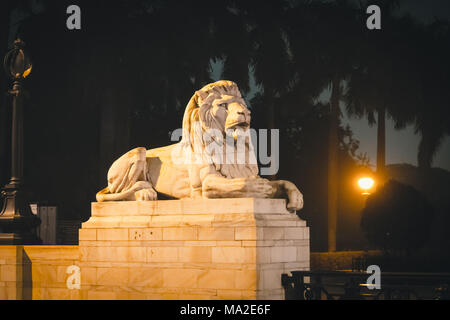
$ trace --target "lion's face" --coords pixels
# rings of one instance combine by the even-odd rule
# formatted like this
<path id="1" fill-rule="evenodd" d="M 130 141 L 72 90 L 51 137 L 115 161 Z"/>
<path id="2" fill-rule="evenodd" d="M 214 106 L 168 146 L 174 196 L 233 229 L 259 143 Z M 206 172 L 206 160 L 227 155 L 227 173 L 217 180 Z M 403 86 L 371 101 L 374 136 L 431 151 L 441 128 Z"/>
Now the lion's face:
<path id="1" fill-rule="evenodd" d="M 199 91 L 199 113 L 200 119 L 205 128 L 213 128 L 218 129 L 225 133 L 226 130 L 247 129 L 250 125 L 251 113 L 244 100 L 241 96 L 237 88 L 233 86 L 229 89 L 222 87 L 215 87 L 211 90 Z"/>

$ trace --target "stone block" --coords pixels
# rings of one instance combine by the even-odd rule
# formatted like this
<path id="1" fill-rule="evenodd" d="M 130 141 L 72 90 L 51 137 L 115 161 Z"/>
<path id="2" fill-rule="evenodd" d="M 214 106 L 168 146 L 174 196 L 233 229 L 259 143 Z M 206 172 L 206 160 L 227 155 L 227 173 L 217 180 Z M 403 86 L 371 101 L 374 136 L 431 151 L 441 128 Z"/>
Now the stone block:
<path id="1" fill-rule="evenodd" d="M 241 246 L 246 247 L 256 247 L 257 245 L 257 240 L 244 240 L 241 242 Z"/>
<path id="2" fill-rule="evenodd" d="M 271 251 L 272 247 L 263 247 L 259 246 L 261 247 L 256 247 L 256 255 L 258 263 L 259 264 L 263 264 L 270 263 L 271 261 Z"/>
<path id="3" fill-rule="evenodd" d="M 147 249 L 146 247 L 147 253 L 147 262 L 176 262 L 179 260 L 178 249 L 177 247 L 148 247 Z"/>
<path id="4" fill-rule="evenodd" d="M 186 226 L 194 226 L 203 227 L 208 228 L 206 227 L 211 227 L 212 223 L 214 220 L 214 216 L 212 215 L 191 215 L 187 216 L 182 216 L 181 219 L 181 225 Z"/>
<path id="5" fill-rule="evenodd" d="M 57 279 L 57 267 L 55 266 L 43 264 L 33 264 L 32 267 L 32 279 L 33 283 L 40 283 L 40 286 L 49 286 L 46 284 L 54 284 L 58 282 Z"/>
<path id="6" fill-rule="evenodd" d="M 69 275 L 67 272 L 67 269 L 69 265 L 62 265 L 56 267 L 56 281 L 61 283 L 65 283 Z"/>
<path id="7" fill-rule="evenodd" d="M 178 228 L 164 228 L 163 231 L 163 240 L 197 240 L 197 229 L 193 227 L 180 227 Z"/>
<path id="8" fill-rule="evenodd" d="M 134 288 L 142 288 L 140 287 L 149 288 L 159 288 L 163 287 L 163 271 L 157 268 L 141 267 L 135 267 L 129 269 L 129 281 L 128 286 Z"/>
<path id="9" fill-rule="evenodd" d="M 81 266 L 80 269 L 80 275 L 81 285 L 85 286 L 86 285 L 94 285 L 96 284 L 97 274 L 97 268 L 91 267 L 85 267 Z"/>
<path id="10" fill-rule="evenodd" d="M 16 281 L 16 265 L 1 265 L 0 268 L 0 281 L 6 281 L 4 282 L 11 281 Z"/>
<path id="11" fill-rule="evenodd" d="M 179 268 L 172 269 L 163 269 L 163 287 L 170 288 L 198 288 L 198 277 L 204 270 L 193 269 Z"/>
<path id="12" fill-rule="evenodd" d="M 79 229 L 79 241 L 88 240 L 93 240 L 93 241 L 97 240 L 96 235 L 96 229 Z"/>
<path id="13" fill-rule="evenodd" d="M 81 261 L 94 261 L 103 262 L 101 261 L 109 262 L 113 261 L 118 262 L 146 262 L 147 258 L 147 253 L 145 247 L 80 247 Z"/>
<path id="14" fill-rule="evenodd" d="M 104 240 L 116 240 L 114 241 L 123 240 L 129 240 L 129 234 L 128 229 L 124 228 L 116 228 L 114 229 L 101 229 L 97 230 L 97 240 L 101 241 Z"/>
<path id="15" fill-rule="evenodd" d="M 198 231 L 198 240 L 234 240 L 235 238 L 235 232 L 234 228 L 220 227 L 213 228 L 209 227 L 207 228 L 199 228 Z"/>
<path id="16" fill-rule="evenodd" d="M 262 232 L 257 232 L 262 230 L 254 227 L 236 227 L 235 230 L 235 240 L 256 240 L 259 238 L 261 238 Z"/>
<path id="17" fill-rule="evenodd" d="M 243 213 L 241 214 L 227 214 L 215 215 L 212 224 L 213 227 L 237 227 L 250 226 L 254 226 L 256 225 L 254 215 L 250 213 Z"/>
<path id="18" fill-rule="evenodd" d="M 304 228 L 304 239 L 310 239 L 310 231 L 309 227 L 305 227 L 307 228 Z"/>
<path id="19" fill-rule="evenodd" d="M 198 288 L 222 289 L 231 289 L 235 288 L 235 272 L 236 271 L 232 270 L 209 269 L 199 274 L 198 279 Z"/>
<path id="20" fill-rule="evenodd" d="M 128 252 L 126 261 L 129 262 L 146 262 L 147 260 L 147 252 L 146 248 L 140 247 L 129 247 L 124 249 Z"/>
<path id="21" fill-rule="evenodd" d="M 215 263 L 256 263 L 256 251 L 254 248 L 234 247 L 212 247 L 212 262 Z"/>
<path id="22" fill-rule="evenodd" d="M 281 279 L 280 270 L 276 269 L 271 269 L 267 270 L 263 270 L 261 271 L 263 280 L 263 283 L 262 288 L 265 290 L 276 289 L 281 288 Z"/>
<path id="23" fill-rule="evenodd" d="M 295 239 L 300 240 L 305 239 L 305 235 L 304 232 L 305 228 L 303 227 L 287 227 L 289 228 L 285 228 L 285 239 Z"/>
<path id="24" fill-rule="evenodd" d="M 196 263 L 197 262 L 211 262 L 212 258 L 211 259 L 212 254 L 211 251 L 212 253 L 211 247 L 200 247 L 194 246 L 196 247 L 180 247 L 179 250 L 179 261 L 182 262 L 192 262 Z"/>
<path id="25" fill-rule="evenodd" d="M 310 250 L 309 246 L 308 246 L 304 245 L 306 246 L 301 246 L 297 247 L 297 261 L 310 261 Z"/>
<path id="26" fill-rule="evenodd" d="M 119 226 L 123 228 L 140 228 L 149 227 L 151 224 L 151 217 L 145 216 L 131 216 L 129 217 L 122 217 L 121 221 L 119 222 Z"/>
<path id="27" fill-rule="evenodd" d="M 266 240 L 280 240 L 284 239 L 284 236 L 285 228 L 281 227 L 266 227 L 264 228 L 263 229 L 263 239 Z"/>
<path id="28" fill-rule="evenodd" d="M 277 263 L 280 262 L 292 262 L 297 260 L 297 248 L 295 247 L 271 247 L 271 262 Z"/>
<path id="29" fill-rule="evenodd" d="M 129 281 L 129 268 L 119 268 L 115 267 L 113 268 L 97 268 L 96 281 L 96 285 L 105 286 L 127 286 Z"/>
<path id="30" fill-rule="evenodd" d="M 46 300 L 70 300 L 71 298 L 71 293 L 69 289 L 59 288 L 46 288 L 43 292 L 43 299 Z"/>
<path id="31" fill-rule="evenodd" d="M 131 241 L 136 240 L 140 241 L 140 240 L 144 241 L 153 240 L 162 240 L 162 228 L 143 228 L 135 229 L 131 228 L 133 229 L 129 229 L 129 240 Z"/>
<path id="32" fill-rule="evenodd" d="M 256 290 L 257 286 L 257 271 L 255 270 L 237 270 L 239 271 L 235 271 L 235 287 L 236 289 L 245 290 Z"/>

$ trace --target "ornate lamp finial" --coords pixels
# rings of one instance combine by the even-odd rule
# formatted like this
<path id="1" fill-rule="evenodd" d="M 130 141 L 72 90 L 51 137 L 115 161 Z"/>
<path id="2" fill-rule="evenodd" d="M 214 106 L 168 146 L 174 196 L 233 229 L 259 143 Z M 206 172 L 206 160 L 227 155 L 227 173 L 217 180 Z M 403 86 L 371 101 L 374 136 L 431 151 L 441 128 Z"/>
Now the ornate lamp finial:
<path id="1" fill-rule="evenodd" d="M 6 55 L 4 61 L 4 68 L 8 76 L 12 79 L 16 80 L 20 80 L 25 78 L 31 73 L 32 65 L 30 57 L 24 49 L 26 44 L 20 39 L 16 39 L 14 42 L 13 47 Z"/>

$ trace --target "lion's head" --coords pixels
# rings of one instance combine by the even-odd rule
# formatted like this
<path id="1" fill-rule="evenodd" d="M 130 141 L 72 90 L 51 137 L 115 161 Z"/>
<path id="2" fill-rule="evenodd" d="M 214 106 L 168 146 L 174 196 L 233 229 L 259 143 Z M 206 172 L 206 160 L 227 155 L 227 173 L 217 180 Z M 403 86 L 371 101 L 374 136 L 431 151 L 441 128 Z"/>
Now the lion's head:
<path id="1" fill-rule="evenodd" d="M 249 133 L 251 114 L 235 82 L 222 80 L 205 86 L 194 94 L 187 105 L 183 119 L 183 136 L 182 143 L 195 154 L 201 154 L 202 159 L 215 165 L 216 170 L 228 178 L 250 177 L 258 174 L 258 168 L 252 152 L 253 148 Z M 238 135 L 244 136 L 245 147 L 240 149 L 237 144 L 227 148 L 225 144 L 230 142 L 229 136 L 234 136 L 235 141 Z M 218 155 L 217 151 L 220 146 L 222 154 Z M 245 159 L 243 162 L 242 153 Z M 210 135 L 204 133 L 211 133 Z"/>
<path id="2" fill-rule="evenodd" d="M 241 95 L 237 86 L 234 82 L 222 80 L 207 85 L 195 92 L 186 109 L 183 120 L 183 127 L 189 131 L 191 130 L 191 124 L 195 122 L 200 121 L 205 128 L 203 129 L 218 129 L 224 132 L 227 129 L 248 128 L 250 124 L 250 111 Z"/>

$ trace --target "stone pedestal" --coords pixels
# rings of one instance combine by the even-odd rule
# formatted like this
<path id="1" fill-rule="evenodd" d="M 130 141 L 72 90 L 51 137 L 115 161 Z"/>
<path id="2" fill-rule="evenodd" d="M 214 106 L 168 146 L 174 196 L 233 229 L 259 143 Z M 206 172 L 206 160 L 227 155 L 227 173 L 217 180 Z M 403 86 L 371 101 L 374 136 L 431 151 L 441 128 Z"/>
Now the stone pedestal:
<path id="1" fill-rule="evenodd" d="M 80 229 L 79 240 L 81 279 L 81 291 L 88 295 L 84 299 L 285 299 L 281 283 L 281 274 L 294 270 L 309 270 L 310 257 L 309 242 L 309 229 L 304 221 L 287 211 L 284 199 L 234 199 L 173 200 L 142 202 L 105 202 L 92 204 L 92 216 Z"/>

